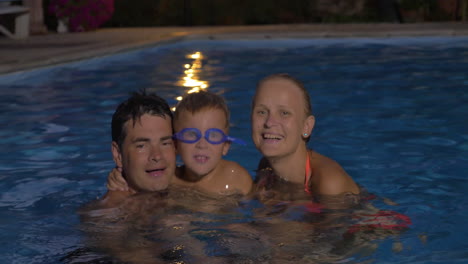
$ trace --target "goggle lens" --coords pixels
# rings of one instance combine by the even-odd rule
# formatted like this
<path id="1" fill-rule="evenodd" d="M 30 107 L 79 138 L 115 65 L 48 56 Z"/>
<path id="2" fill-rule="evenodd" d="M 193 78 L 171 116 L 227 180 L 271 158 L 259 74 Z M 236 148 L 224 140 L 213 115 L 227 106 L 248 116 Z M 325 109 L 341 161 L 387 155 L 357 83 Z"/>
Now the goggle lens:
<path id="1" fill-rule="evenodd" d="M 226 141 L 230 141 L 245 145 L 245 143 L 241 140 L 233 138 L 228 136 L 220 129 L 215 128 L 211 128 L 205 131 L 204 137 L 209 143 L 214 144 L 220 144 Z M 187 143 L 196 143 L 202 138 L 202 134 L 200 130 L 196 128 L 185 128 L 180 131 L 174 134 L 174 138 L 182 142 Z"/>

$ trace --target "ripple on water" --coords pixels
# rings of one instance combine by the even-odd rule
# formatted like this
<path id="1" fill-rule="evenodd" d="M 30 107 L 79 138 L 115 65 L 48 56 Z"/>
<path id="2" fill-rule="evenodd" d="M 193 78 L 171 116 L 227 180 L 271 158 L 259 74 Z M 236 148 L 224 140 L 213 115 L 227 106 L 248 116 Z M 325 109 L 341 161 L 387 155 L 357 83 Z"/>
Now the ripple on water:
<path id="1" fill-rule="evenodd" d="M 430 136 L 432 137 L 424 137 L 416 139 L 411 139 L 407 140 L 407 142 L 416 144 L 420 144 L 438 146 L 453 146 L 457 144 L 457 141 L 447 138 L 440 137 L 436 137 Z"/>
<path id="2" fill-rule="evenodd" d="M 80 155 L 80 150 L 79 146 L 61 145 L 57 145 L 51 146 L 40 147 L 32 149 L 27 149 L 22 151 L 24 155 L 29 159 L 35 161 L 43 161 L 54 160 L 67 159 L 71 159 L 75 158 Z"/>
<path id="3" fill-rule="evenodd" d="M 45 131 L 43 133 L 47 134 L 56 133 L 61 133 L 69 131 L 70 129 L 69 127 L 57 124 L 52 123 L 48 123 L 44 125 L 44 127 Z"/>
<path id="4" fill-rule="evenodd" d="M 72 182 L 68 180 L 63 178 L 45 178 L 47 179 L 34 180 L 22 183 L 16 185 L 12 188 L 2 193 L 0 197 L 0 206 L 12 206 L 17 209 L 24 209 L 32 205 L 46 195 L 60 191 L 64 189 L 64 186 Z"/>

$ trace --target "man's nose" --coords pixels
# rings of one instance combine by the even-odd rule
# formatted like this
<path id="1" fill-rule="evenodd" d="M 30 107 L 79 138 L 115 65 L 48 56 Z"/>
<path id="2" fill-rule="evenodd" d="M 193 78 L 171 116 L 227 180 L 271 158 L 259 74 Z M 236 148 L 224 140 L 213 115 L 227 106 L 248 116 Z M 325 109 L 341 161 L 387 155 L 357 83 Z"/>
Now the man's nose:
<path id="1" fill-rule="evenodd" d="M 156 162 L 160 161 L 162 156 L 161 155 L 161 151 L 159 147 L 155 146 L 151 148 L 151 152 L 150 157 L 151 160 Z"/>

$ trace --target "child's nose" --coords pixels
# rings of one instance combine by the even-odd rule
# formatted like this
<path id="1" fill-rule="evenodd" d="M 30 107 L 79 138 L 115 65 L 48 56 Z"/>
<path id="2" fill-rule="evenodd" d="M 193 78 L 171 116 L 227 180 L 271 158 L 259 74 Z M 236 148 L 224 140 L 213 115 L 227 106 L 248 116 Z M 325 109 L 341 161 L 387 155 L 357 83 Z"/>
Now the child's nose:
<path id="1" fill-rule="evenodd" d="M 196 147 L 199 148 L 206 148 L 208 146 L 209 142 L 207 142 L 207 140 L 203 137 L 197 142 L 196 143 Z"/>

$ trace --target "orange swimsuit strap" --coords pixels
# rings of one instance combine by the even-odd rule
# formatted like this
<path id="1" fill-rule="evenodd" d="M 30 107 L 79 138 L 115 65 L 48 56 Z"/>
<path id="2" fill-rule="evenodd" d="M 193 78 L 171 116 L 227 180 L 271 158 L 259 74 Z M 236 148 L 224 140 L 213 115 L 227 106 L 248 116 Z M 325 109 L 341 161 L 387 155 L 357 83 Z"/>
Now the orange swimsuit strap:
<path id="1" fill-rule="evenodd" d="M 309 189 L 309 183 L 311 176 L 311 169 L 309 156 L 309 152 L 307 151 L 306 161 L 305 170 L 305 184 L 304 189 L 307 193 L 311 194 L 311 191 Z"/>

